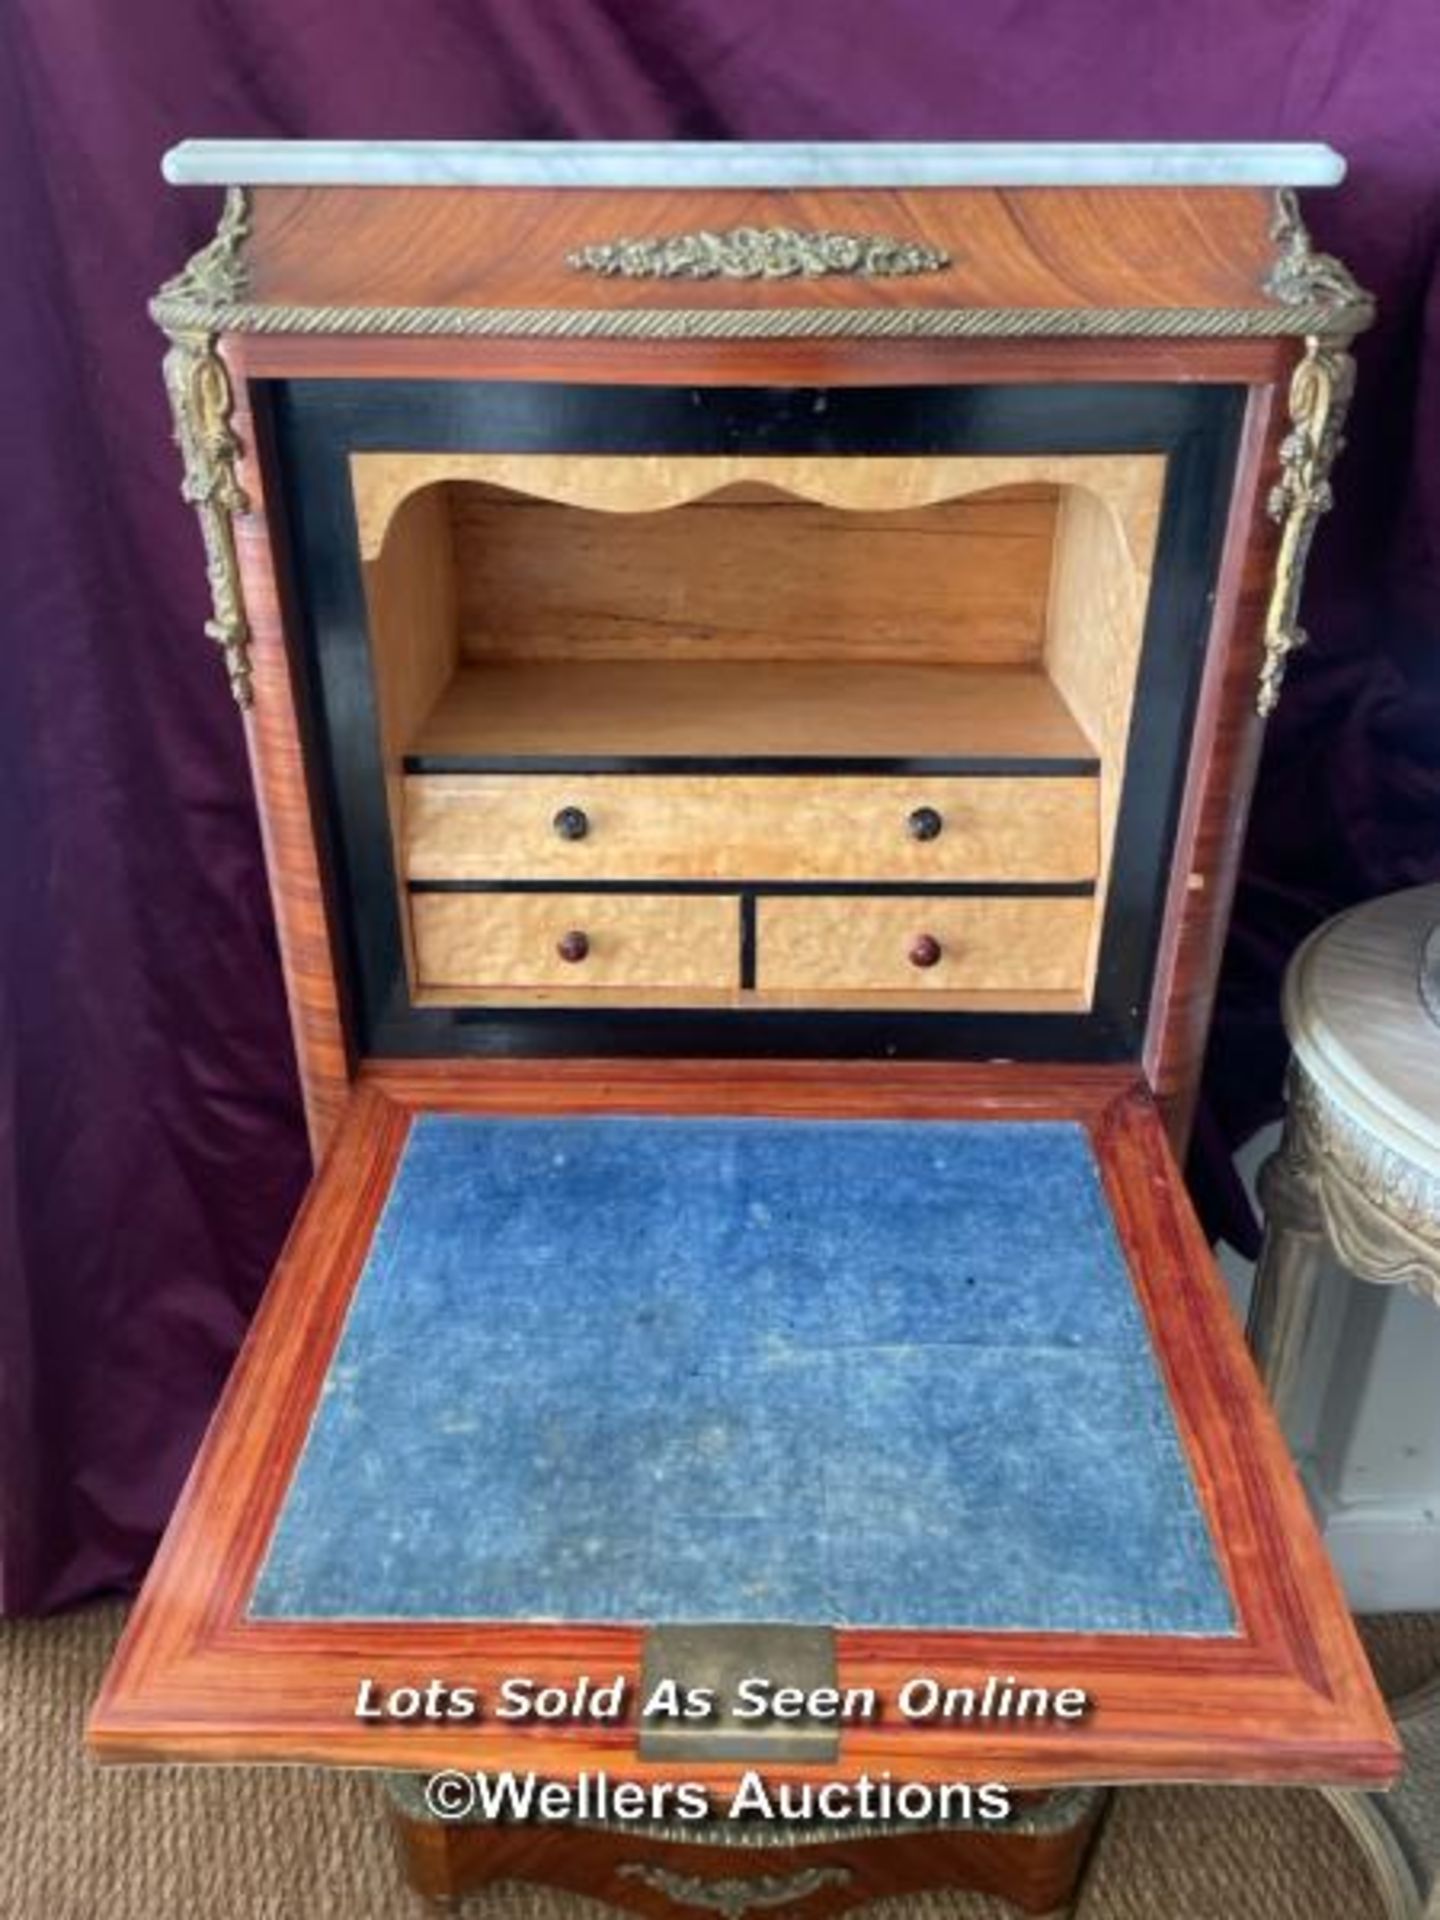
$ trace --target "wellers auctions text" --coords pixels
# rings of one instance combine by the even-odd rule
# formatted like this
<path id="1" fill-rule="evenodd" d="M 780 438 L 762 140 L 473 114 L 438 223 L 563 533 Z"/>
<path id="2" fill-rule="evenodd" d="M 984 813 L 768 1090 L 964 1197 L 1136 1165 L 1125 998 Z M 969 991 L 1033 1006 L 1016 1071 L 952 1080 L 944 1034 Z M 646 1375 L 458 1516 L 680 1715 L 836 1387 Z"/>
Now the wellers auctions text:
<path id="1" fill-rule="evenodd" d="M 369 1677 L 359 1683 L 353 1711 L 360 1722 L 519 1723 L 724 1725 L 733 1730 L 767 1722 L 854 1724 L 894 1717 L 913 1722 L 1078 1721 L 1094 1704 L 1084 1689 L 1032 1686 L 1012 1675 L 987 1674 L 960 1684 L 926 1673 L 911 1676 L 887 1695 L 871 1688 L 779 1686 L 761 1674 L 745 1676 L 724 1690 L 658 1678 L 639 1690 L 625 1674 L 542 1683 L 529 1676 L 509 1676 L 491 1690 L 432 1678 L 428 1682 L 385 1688 Z M 896 1780 L 887 1770 L 844 1778 L 773 1781 L 753 1768 L 722 1792 L 693 1779 L 625 1780 L 594 1771 L 565 1781 L 518 1769 L 475 1772 L 453 1769 L 430 1775 L 423 1788 L 428 1813 L 437 1820 L 515 1823 L 592 1821 L 697 1823 L 727 1821 L 858 1823 L 895 1821 L 1002 1822 L 1012 1813 L 1011 1790 L 998 1782 Z"/>
<path id="2" fill-rule="evenodd" d="M 533 1772 L 438 1772 L 426 1780 L 424 1794 L 428 1814 L 441 1821 L 478 1820 L 499 1825 L 581 1821 L 698 1823 L 752 1819 L 780 1823 L 956 1820 L 1002 1822 L 1012 1813 L 1010 1788 L 998 1783 L 895 1781 L 889 1772 L 825 1781 L 771 1781 L 754 1769 L 744 1772 L 734 1788 L 720 1793 L 695 1780 L 638 1781 L 613 1779 L 605 1773 L 581 1773 L 574 1781 L 551 1780 Z"/>

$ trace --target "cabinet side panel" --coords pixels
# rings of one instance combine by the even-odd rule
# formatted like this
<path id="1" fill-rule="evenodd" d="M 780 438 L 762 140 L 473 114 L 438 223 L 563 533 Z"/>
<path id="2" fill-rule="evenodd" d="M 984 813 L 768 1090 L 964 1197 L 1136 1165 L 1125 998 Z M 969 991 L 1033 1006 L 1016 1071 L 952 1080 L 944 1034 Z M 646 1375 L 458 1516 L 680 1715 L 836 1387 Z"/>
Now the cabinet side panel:
<path id="1" fill-rule="evenodd" d="M 403 871 L 405 845 L 403 760 L 407 749 L 455 672 L 457 657 L 457 628 L 452 526 L 448 487 L 432 484 L 406 498 L 389 521 L 381 550 L 364 564 L 365 593 L 391 841 L 397 871 Z M 402 910 L 401 929 L 408 980 L 416 980 L 410 914 Z"/>
<path id="2" fill-rule="evenodd" d="M 1084 485 L 1066 487 L 1061 499 L 1045 655 L 1047 671 L 1100 754 L 1098 911 L 1094 917 L 1088 974 L 1093 979 L 1119 810 L 1152 575 L 1164 478 L 1162 464 L 1134 460 L 1138 497 L 1127 522 L 1116 511 L 1115 503 Z"/>
<path id="3" fill-rule="evenodd" d="M 235 379 L 234 425 L 241 443 L 240 478 L 249 507 L 235 521 L 236 548 L 251 637 L 250 652 L 254 697 L 246 716 L 246 733 L 310 1144 L 316 1162 L 323 1157 L 349 1092 L 351 1069 L 340 1002 L 340 971 L 326 906 L 315 810 L 308 785 L 290 661 L 286 644 L 274 529 L 267 515 L 263 463 L 257 456 L 257 422 L 245 384 Z"/>
<path id="4" fill-rule="evenodd" d="M 1253 388 L 1246 413 L 1217 588 L 1210 645 L 1195 722 L 1184 800 L 1175 846 L 1144 1060 L 1149 1082 L 1156 1091 L 1171 1144 L 1182 1158 L 1193 1118 L 1209 1024 L 1263 736 L 1256 705 L 1261 659 L 1261 631 L 1276 558 L 1278 531 L 1266 513 L 1267 479 L 1276 472 L 1286 419 L 1274 385 Z"/>

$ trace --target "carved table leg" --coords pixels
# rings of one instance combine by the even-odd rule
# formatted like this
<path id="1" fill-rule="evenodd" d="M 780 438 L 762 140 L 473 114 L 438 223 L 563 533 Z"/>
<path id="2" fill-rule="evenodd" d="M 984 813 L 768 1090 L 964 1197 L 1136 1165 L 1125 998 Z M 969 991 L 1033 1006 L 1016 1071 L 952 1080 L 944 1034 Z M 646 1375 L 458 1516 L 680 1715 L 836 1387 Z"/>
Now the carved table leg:
<path id="1" fill-rule="evenodd" d="M 1374 1885 L 1384 1902 L 1386 1920 L 1440 1920 L 1440 1678 L 1391 1706 L 1405 1750 L 1405 1767 L 1399 1786 L 1388 1795 L 1335 1790 L 1326 1795 L 1366 1855 Z"/>
<path id="2" fill-rule="evenodd" d="M 1302 1360 L 1313 1319 L 1326 1246 L 1321 1208 L 1293 1126 L 1288 1118 L 1281 1145 L 1261 1170 L 1259 1183 L 1266 1224 L 1264 1241 L 1256 1271 L 1247 1337 L 1272 1402 L 1282 1422 L 1293 1406 Z"/>
<path id="3" fill-rule="evenodd" d="M 453 1842 L 455 1829 L 443 1824 L 409 1817 L 392 1805 L 390 1809 L 391 1826 L 400 1854 L 405 1881 L 414 1891 L 433 1901 L 446 1902 L 459 1899 L 469 1887 L 481 1885 L 484 1875 L 473 1871 L 473 1862 L 462 1860 Z"/>

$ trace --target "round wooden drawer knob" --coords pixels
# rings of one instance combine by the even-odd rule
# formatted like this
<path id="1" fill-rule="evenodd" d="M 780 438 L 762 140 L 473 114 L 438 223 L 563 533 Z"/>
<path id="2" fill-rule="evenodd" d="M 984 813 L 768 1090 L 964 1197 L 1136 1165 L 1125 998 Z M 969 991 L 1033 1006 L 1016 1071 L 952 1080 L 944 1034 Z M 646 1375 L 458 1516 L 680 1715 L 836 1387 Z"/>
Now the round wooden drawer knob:
<path id="1" fill-rule="evenodd" d="M 941 813 L 930 806 L 922 806 L 912 811 L 907 818 L 907 829 L 911 838 L 920 842 L 927 842 L 938 838 L 943 830 L 944 822 Z"/>
<path id="2" fill-rule="evenodd" d="M 560 959 L 568 964 L 579 964 L 587 958 L 590 950 L 590 942 L 585 932 L 577 929 L 566 932 L 557 943 L 556 950 Z"/>
<path id="3" fill-rule="evenodd" d="M 909 951 L 909 957 L 911 964 L 918 968 L 927 969 L 936 965 L 942 957 L 942 947 L 940 941 L 930 934 L 922 934 L 916 938 Z"/>
<path id="4" fill-rule="evenodd" d="M 559 838 L 568 841 L 579 841 L 587 837 L 590 824 L 584 809 L 573 806 L 565 806 L 556 812 L 552 822 L 553 830 Z"/>

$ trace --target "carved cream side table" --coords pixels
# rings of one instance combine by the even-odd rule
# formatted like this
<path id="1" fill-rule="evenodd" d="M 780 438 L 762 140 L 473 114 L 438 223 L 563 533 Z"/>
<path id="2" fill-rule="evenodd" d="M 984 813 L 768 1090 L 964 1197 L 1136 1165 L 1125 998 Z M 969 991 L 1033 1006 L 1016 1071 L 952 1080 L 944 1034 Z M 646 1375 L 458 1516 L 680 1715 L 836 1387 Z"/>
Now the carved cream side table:
<path id="1" fill-rule="evenodd" d="M 1327 1250 L 1355 1277 L 1381 1286 L 1406 1285 L 1440 1308 L 1440 885 L 1427 885 L 1357 907 L 1324 925 L 1303 945 L 1287 973 L 1282 1010 L 1292 1049 L 1286 1125 L 1280 1147 L 1261 1172 L 1261 1193 L 1267 1225 L 1252 1307 L 1249 1339 L 1282 1419 L 1293 1402 Z M 1440 1681 L 1439 1677 L 1394 1707 L 1408 1762 L 1400 1786 L 1389 1797 L 1338 1791 L 1328 1795 L 1368 1853 L 1390 1914 L 1402 1920 L 1440 1917 Z"/>

